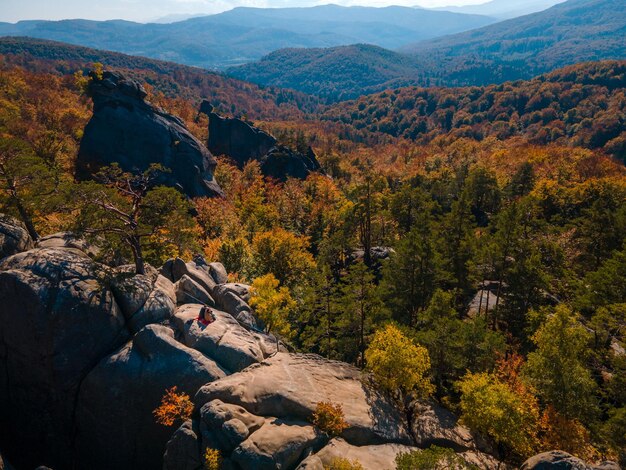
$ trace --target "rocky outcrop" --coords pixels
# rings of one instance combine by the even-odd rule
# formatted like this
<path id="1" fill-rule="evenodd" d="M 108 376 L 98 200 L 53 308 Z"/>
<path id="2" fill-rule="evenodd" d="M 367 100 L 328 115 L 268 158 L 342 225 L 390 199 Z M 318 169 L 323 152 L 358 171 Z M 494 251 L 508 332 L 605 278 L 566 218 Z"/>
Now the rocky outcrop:
<path id="1" fill-rule="evenodd" d="M 12 217 L 6 215 L 0 214 L 0 259 L 25 251 L 33 247 L 33 241 L 22 223 Z"/>
<path id="2" fill-rule="evenodd" d="M 248 161 L 252 159 L 259 159 L 265 155 L 277 144 L 277 140 L 272 136 L 240 119 L 223 117 L 216 113 L 212 105 L 205 100 L 201 105 L 200 111 L 209 117 L 209 128 L 208 147 L 210 151 L 216 155 L 226 155 L 231 158 L 241 167 Z"/>
<path id="3" fill-rule="evenodd" d="M 109 268 L 92 261 L 77 241 L 54 248 L 37 248 L 0 260 L 0 400 L 0 425 L 11 433 L 0 433 L 0 446 L 19 468 L 33 468 L 43 463 L 59 470 L 68 468 L 111 469 L 159 468 L 199 470 L 206 447 L 218 449 L 225 458 L 225 468 L 320 468 L 336 455 L 345 455 L 382 469 L 401 451 L 435 444 L 450 447 L 479 468 L 495 468 L 498 464 L 487 444 L 458 424 L 455 416 L 433 403 L 414 403 L 411 432 L 405 426 L 406 416 L 373 387 L 369 378 L 353 366 L 314 355 L 289 353 L 279 341 L 238 319 L 244 312 L 253 317 L 251 310 L 239 310 L 249 299 L 249 285 L 227 282 L 226 270 L 220 264 L 209 264 L 199 257 L 189 263 L 173 258 L 160 271 L 148 266 L 144 275 L 134 274 L 132 266 Z M 195 414 L 177 430 L 156 423 L 153 413 L 166 390 L 174 386 L 194 398 Z M 322 400 L 341 404 L 348 427 L 334 441 L 310 423 L 312 413 Z M 211 322 L 198 322 L 201 305 L 196 303 L 176 306 L 176 286 L 181 280 L 190 281 L 232 312 L 213 306 Z"/>
<path id="4" fill-rule="evenodd" d="M 181 188 L 189 197 L 222 195 L 221 190 L 213 177 L 216 161 L 206 147 L 188 131 L 182 120 L 145 101 L 146 92 L 140 84 L 118 73 L 104 72 L 101 79 L 93 75 L 88 90 L 94 104 L 93 116 L 84 130 L 77 161 L 77 177 L 90 178 L 98 168 L 117 162 L 124 171 L 139 172 L 146 170 L 151 164 L 159 164 L 170 171 L 161 176 L 160 183 Z"/>
<path id="5" fill-rule="evenodd" d="M 259 330 L 262 326 L 254 315 L 248 303 L 249 299 L 249 286 L 239 283 L 227 283 L 228 278 L 225 267 L 220 263 L 206 263 L 202 257 L 196 257 L 194 261 L 186 262 L 179 258 L 168 260 L 161 269 L 160 273 L 175 283 L 176 296 L 179 304 L 192 303 L 200 303 L 223 310 L 232 316 L 240 323 L 254 330 Z"/>
<path id="6" fill-rule="evenodd" d="M 255 127 L 240 119 L 223 117 L 216 113 L 210 103 L 204 100 L 199 111 L 209 116 L 209 136 L 207 144 L 210 151 L 217 155 L 225 155 L 231 158 L 241 169 L 250 159 L 259 161 L 262 173 L 267 176 L 283 181 L 290 177 L 304 179 L 312 172 L 321 170 L 315 154 L 311 148 L 305 153 L 296 152 L 283 145 L 279 145 L 275 137 Z"/>
<path id="7" fill-rule="evenodd" d="M 11 429 L 10 442 L 2 443 L 13 450 L 26 443 L 38 443 L 19 455 L 21 461 L 15 460 L 15 465 L 33 468 L 43 463 L 60 468 L 69 468 L 68 456 L 72 455 L 71 440 L 74 430 L 74 414 L 76 401 L 81 382 L 100 359 L 121 345 L 129 336 L 124 317 L 106 280 L 112 274 L 111 270 L 95 263 L 78 250 L 41 248 L 18 254 L 3 260 L 0 264 L 0 371 L 0 414 L 4 429 Z"/>
<path id="8" fill-rule="evenodd" d="M 351 445 L 374 445 L 392 442 L 409 444 L 410 438 L 401 416 L 387 400 L 363 382 L 360 370 L 343 363 L 324 359 L 320 356 L 279 352 L 273 356 L 234 374 L 205 385 L 197 393 L 194 401 L 199 412 L 197 419 L 179 429 L 168 444 L 165 465 L 168 470 L 180 468 L 180 456 L 187 455 L 195 446 L 197 453 L 208 447 L 219 449 L 228 464 L 240 468 L 294 468 L 308 456 L 319 451 L 328 443 L 329 437 L 309 423 L 318 401 L 331 401 L 342 405 L 348 426 L 341 435 Z M 187 457 L 190 461 L 199 460 L 197 455 Z"/>
<path id="9" fill-rule="evenodd" d="M 178 332 L 182 342 L 189 347 L 193 348 L 214 359 L 225 369 L 232 373 L 240 371 L 251 365 L 259 362 L 276 353 L 278 349 L 285 350 L 275 340 L 272 336 L 248 330 L 229 314 L 212 308 L 215 320 L 206 326 L 197 321 L 201 305 L 184 305 L 176 311 L 173 323 Z"/>
<path id="10" fill-rule="evenodd" d="M 99 255 L 99 249 L 95 246 L 69 232 L 59 232 L 40 238 L 36 243 L 36 247 L 41 248 L 71 248 L 82 251 L 86 255 L 91 257 Z"/>
<path id="11" fill-rule="evenodd" d="M 556 450 L 542 453 L 532 457 L 525 461 L 519 470 L 619 470 L 620 466 L 613 462 L 608 461 L 595 465 L 590 465 L 566 452 Z"/>
<path id="12" fill-rule="evenodd" d="M 262 416 L 296 420 L 309 420 L 318 402 L 327 401 L 341 403 L 348 426 L 343 433 L 344 438 L 353 444 L 369 444 L 381 442 L 410 442 L 410 438 L 399 413 L 376 391 L 362 382 L 360 371 L 354 367 L 344 363 L 324 359 L 316 355 L 304 354 L 293 354 L 280 352 L 267 360 L 223 379 L 204 386 L 198 392 L 195 399 L 197 407 L 216 399 L 243 407 L 251 413 Z"/>
<path id="13" fill-rule="evenodd" d="M 76 414 L 76 443 L 78 468 L 101 469 L 160 468 L 166 444 L 172 433 L 172 429 L 155 423 L 152 412 L 159 404 L 164 391 L 176 385 L 178 390 L 192 395 L 202 385 L 225 376 L 226 372 L 213 360 L 197 351 L 187 347 L 176 340 L 172 329 L 161 325 L 149 325 L 138 332 L 129 343 L 113 354 L 102 360 L 94 370 L 89 373 L 81 387 Z"/>
<path id="14" fill-rule="evenodd" d="M 214 310 L 215 321 L 205 325 L 197 321 L 201 304 L 186 304 L 176 309 L 177 289 L 168 276 L 180 276 L 194 282 L 199 289 L 216 288 L 248 298 L 247 286 L 239 284 L 217 284 L 211 273 L 219 280 L 225 280 L 225 269 L 220 264 L 189 263 L 174 259 L 160 272 L 148 265 L 144 275 L 135 275 L 133 266 L 110 268 L 92 261 L 83 242 L 68 236 L 52 236 L 40 247 L 0 260 L 0 390 L 0 427 L 12 431 L 0 434 L 0 446 L 20 468 L 34 468 L 42 463 L 55 468 L 125 469 L 161 467 L 166 445 L 174 430 L 156 423 L 153 414 L 167 388 L 174 386 L 193 397 L 201 386 L 262 361 L 284 348 L 274 338 L 243 325 L 227 312 Z"/>

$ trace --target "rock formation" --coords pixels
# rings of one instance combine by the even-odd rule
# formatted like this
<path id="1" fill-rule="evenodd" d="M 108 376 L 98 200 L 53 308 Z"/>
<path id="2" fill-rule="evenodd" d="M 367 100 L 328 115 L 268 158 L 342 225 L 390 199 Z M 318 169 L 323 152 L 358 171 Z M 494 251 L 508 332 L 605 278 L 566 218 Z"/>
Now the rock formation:
<path id="1" fill-rule="evenodd" d="M 26 229 L 21 222 L 11 217 L 4 215 L 0 215 L 0 259 L 24 251 L 33 247 L 33 242 Z"/>
<path id="2" fill-rule="evenodd" d="M 595 465 L 588 465 L 580 459 L 562 451 L 551 451 L 539 454 L 530 458 L 521 466 L 520 470 L 548 470 L 552 469 L 563 470 L 619 470 L 620 466 L 613 462 L 608 461 Z"/>
<path id="3" fill-rule="evenodd" d="M 319 171 L 320 167 L 315 154 L 311 148 L 304 154 L 296 152 L 278 143 L 275 137 L 239 119 L 223 117 L 216 113 L 212 105 L 205 100 L 201 105 L 200 112 L 206 114 L 209 118 L 209 128 L 208 149 L 216 155 L 225 155 L 231 158 L 241 169 L 249 160 L 258 160 L 264 175 L 283 181 L 290 177 L 304 179 L 313 171 Z"/>
<path id="4" fill-rule="evenodd" d="M 255 317 L 241 296 L 247 298 L 247 285 L 220 283 L 227 280 L 226 270 L 218 263 L 186 263 L 179 259 L 173 260 L 161 270 L 167 277 L 148 265 L 145 275 L 136 275 L 131 266 L 110 268 L 95 262 L 88 255 L 88 245 L 64 233 L 44 237 L 37 248 L 10 256 L 0 261 L 0 390 L 0 427 L 12 431 L 0 434 L 0 447 L 19 468 L 34 468 L 42 463 L 60 470 L 67 468 L 111 469 L 157 468 L 161 466 L 165 447 L 174 429 L 156 424 L 152 413 L 167 388 L 174 386 L 192 396 L 201 386 L 264 360 L 283 348 L 274 338 L 239 322 L 229 313 L 214 309 L 215 321 L 205 326 L 197 321 L 201 305 L 185 303 L 178 308 L 176 286 L 168 277 L 193 279 L 200 289 L 207 289 L 219 299 L 236 295 L 240 302 L 227 305 L 246 306 L 246 321 Z"/>
<path id="5" fill-rule="evenodd" d="M 189 132 L 182 121 L 145 101 L 146 93 L 140 84 L 117 73 L 105 72 L 100 80 L 93 76 L 88 89 L 94 104 L 93 115 L 84 132 L 77 161 L 77 177 L 88 178 L 101 167 L 117 162 L 124 171 L 138 172 L 146 170 L 151 164 L 160 164 L 171 172 L 162 174 L 161 184 L 181 188 L 189 197 L 221 195 L 221 190 L 212 176 L 217 162 L 202 143 Z"/>

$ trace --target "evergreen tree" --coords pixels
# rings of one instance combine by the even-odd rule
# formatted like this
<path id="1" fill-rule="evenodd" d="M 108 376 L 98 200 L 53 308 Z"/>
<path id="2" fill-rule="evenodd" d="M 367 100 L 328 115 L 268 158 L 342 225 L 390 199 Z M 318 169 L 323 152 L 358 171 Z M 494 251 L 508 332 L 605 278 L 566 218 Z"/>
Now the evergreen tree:
<path id="1" fill-rule="evenodd" d="M 341 280 L 340 293 L 338 299 L 339 314 L 335 323 L 337 330 L 341 332 L 339 348 L 345 360 L 362 366 L 364 362 L 364 356 L 367 340 L 375 325 L 386 317 L 385 309 L 374 283 L 374 276 L 366 265 L 360 260 L 351 265 Z"/>
<path id="2" fill-rule="evenodd" d="M 387 306 L 397 321 L 409 325 L 414 325 L 417 320 L 418 313 L 424 310 L 428 304 L 441 276 L 441 267 L 440 257 L 436 253 L 428 220 L 422 217 L 415 227 L 399 241 L 393 254 L 383 267 L 383 274 L 381 284 L 381 293 Z"/>
<path id="3" fill-rule="evenodd" d="M 568 307 L 561 305 L 556 308 L 553 315 L 549 317 L 534 335 L 532 339 L 537 349 L 529 354 L 523 370 L 524 375 L 543 400 L 553 406 L 557 412 L 569 419 L 579 419 L 585 422 L 593 418 L 597 410 L 596 391 L 597 387 L 585 362 L 589 349 L 590 335 L 578 321 L 577 317 Z"/>

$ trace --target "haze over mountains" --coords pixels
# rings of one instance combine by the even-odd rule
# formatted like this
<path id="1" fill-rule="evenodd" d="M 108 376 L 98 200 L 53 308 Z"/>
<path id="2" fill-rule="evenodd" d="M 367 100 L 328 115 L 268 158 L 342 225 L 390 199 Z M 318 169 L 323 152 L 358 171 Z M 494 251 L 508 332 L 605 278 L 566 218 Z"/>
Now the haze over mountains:
<path id="1" fill-rule="evenodd" d="M 16 24 L 0 23 L 0 35 L 26 36 L 61 41 L 73 44 L 109 50 L 208 68 L 222 68 L 259 59 L 266 54 L 285 47 L 327 47 L 360 43 L 367 43 L 393 49 L 414 42 L 468 30 L 493 23 L 496 19 L 484 16 L 402 7 L 375 8 L 369 7 L 341 7 L 334 4 L 310 8 L 288 8 L 274 9 L 238 8 L 219 14 L 168 24 L 143 24 L 117 20 L 99 22 L 83 20 L 45 21 L 23 21 Z"/>
<path id="2" fill-rule="evenodd" d="M 476 5 L 452 6 L 441 7 L 435 9 L 460 13 L 484 15 L 502 19 L 508 19 L 544 10 L 556 4 L 561 3 L 566 0 L 493 0 L 488 2 Z"/>

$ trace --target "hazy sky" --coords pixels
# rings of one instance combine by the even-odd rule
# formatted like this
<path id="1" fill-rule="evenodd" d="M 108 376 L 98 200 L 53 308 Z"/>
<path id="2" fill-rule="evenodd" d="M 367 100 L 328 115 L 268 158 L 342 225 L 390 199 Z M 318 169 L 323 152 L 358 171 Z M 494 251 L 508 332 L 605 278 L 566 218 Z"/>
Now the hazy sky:
<path id="1" fill-rule="evenodd" d="M 331 3 L 346 5 L 359 5 L 380 6 L 395 5 L 414 6 L 418 5 L 427 7 L 440 6 L 477 4 L 484 3 L 488 0 L 0 0 L 0 21 L 11 22 L 28 19 L 55 19 L 82 18 L 102 20 L 119 18 L 137 21 L 148 21 L 171 14 L 218 13 L 239 6 L 276 7 L 287 7 L 310 6 Z"/>

